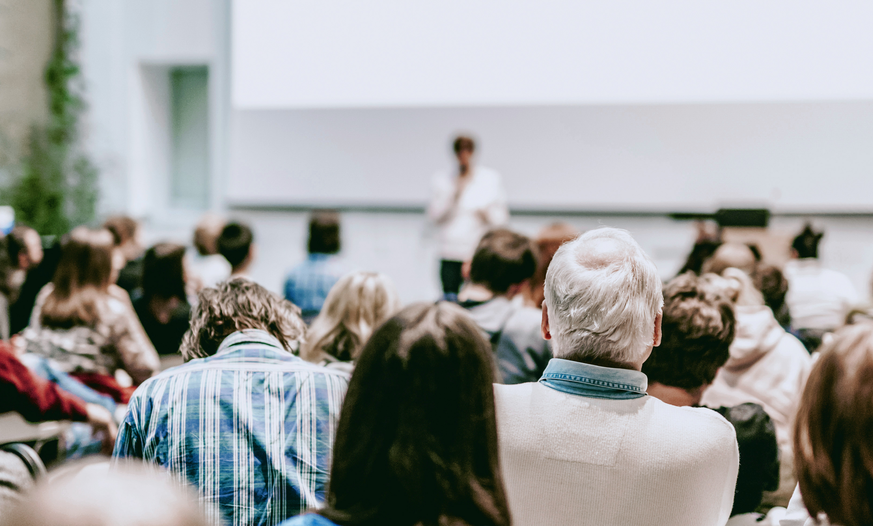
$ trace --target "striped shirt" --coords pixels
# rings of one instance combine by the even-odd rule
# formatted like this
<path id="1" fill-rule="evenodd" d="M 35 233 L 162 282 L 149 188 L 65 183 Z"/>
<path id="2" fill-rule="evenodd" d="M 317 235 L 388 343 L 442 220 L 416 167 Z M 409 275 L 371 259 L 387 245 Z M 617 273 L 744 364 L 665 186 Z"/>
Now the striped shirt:
<path id="1" fill-rule="evenodd" d="M 290 271 L 287 275 L 284 290 L 285 298 L 301 308 L 303 319 L 309 322 L 319 313 L 330 290 L 343 274 L 343 267 L 337 256 L 315 253 L 308 255 L 307 260 Z"/>
<path id="2" fill-rule="evenodd" d="M 264 331 L 246 330 L 228 335 L 214 356 L 194 360 L 166 371 L 142 384 L 133 395 L 126 416 L 120 427 L 113 457 L 134 457 L 166 467 L 198 489 L 212 524 L 239 525 L 275 525 L 287 518 L 322 504 L 330 466 L 330 456 L 341 406 L 348 384 L 347 375 L 310 364 L 285 351 L 277 340 Z"/>

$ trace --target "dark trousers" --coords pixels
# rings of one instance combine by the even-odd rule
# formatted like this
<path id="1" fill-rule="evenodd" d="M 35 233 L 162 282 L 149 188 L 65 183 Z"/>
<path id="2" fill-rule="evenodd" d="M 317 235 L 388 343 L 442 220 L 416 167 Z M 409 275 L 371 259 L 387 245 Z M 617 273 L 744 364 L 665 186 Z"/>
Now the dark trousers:
<path id="1" fill-rule="evenodd" d="M 440 274 L 444 296 L 452 295 L 457 296 L 463 283 L 462 270 L 463 261 L 441 260 L 440 269 Z"/>

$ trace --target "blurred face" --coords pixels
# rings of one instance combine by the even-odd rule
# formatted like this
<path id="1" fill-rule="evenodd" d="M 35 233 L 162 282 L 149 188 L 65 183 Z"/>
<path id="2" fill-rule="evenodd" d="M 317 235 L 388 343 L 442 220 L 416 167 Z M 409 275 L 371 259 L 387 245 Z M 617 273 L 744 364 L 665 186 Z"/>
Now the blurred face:
<path id="1" fill-rule="evenodd" d="M 460 166 L 465 167 L 469 167 L 473 156 L 473 151 L 467 148 L 463 148 L 456 153 L 458 160 Z"/>
<path id="2" fill-rule="evenodd" d="M 21 268 L 26 269 L 36 266 L 42 261 L 44 255 L 40 236 L 36 231 L 30 230 L 25 234 L 25 242 L 27 248 L 25 258 L 20 263 Z"/>

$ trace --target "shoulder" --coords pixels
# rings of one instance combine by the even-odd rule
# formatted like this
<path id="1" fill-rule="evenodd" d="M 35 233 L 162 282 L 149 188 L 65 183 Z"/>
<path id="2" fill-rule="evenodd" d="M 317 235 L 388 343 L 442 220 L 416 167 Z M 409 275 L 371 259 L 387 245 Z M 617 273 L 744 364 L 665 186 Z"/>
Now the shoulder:
<path id="1" fill-rule="evenodd" d="M 536 382 L 529 382 L 531 383 L 513 384 L 509 385 L 505 384 L 494 384 L 494 388 L 495 404 L 499 410 L 502 407 L 513 406 L 517 403 L 530 399 L 532 395 L 533 389 L 537 384 Z"/>
<path id="2" fill-rule="evenodd" d="M 814 360 L 803 344 L 796 336 L 786 331 L 784 331 L 778 343 L 771 353 L 774 357 L 778 356 L 780 361 L 789 363 L 793 363 L 805 365 L 811 365 Z"/>
<path id="3" fill-rule="evenodd" d="M 324 517 L 315 513 L 309 513 L 297 516 L 280 523 L 280 526 L 339 526 L 335 523 Z"/>
<path id="4" fill-rule="evenodd" d="M 735 428 L 721 414 L 708 408 L 702 407 L 678 407 L 667 404 L 653 397 L 648 397 L 653 413 L 653 419 L 657 424 L 666 427 L 677 443 L 684 444 L 683 449 L 689 453 L 695 451 L 702 454 L 714 454 L 736 452 L 737 442 Z"/>

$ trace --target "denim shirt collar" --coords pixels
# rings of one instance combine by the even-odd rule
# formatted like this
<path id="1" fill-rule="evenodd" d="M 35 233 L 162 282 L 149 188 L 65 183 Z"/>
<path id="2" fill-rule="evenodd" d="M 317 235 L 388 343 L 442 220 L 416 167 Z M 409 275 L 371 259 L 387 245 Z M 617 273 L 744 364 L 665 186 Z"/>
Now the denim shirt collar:
<path id="1" fill-rule="evenodd" d="M 647 395 L 647 376 L 640 371 L 599 366 L 573 361 L 556 358 L 551 358 L 539 382 L 548 387 L 565 393 L 594 398 L 620 400 L 636 399 Z"/>

